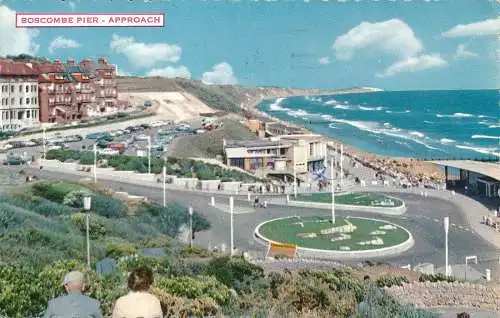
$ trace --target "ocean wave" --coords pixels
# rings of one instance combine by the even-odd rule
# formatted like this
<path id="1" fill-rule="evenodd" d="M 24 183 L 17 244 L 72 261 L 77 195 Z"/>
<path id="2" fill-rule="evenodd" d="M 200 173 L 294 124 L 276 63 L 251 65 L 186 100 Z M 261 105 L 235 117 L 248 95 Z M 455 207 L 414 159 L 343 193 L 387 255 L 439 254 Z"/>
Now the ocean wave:
<path id="1" fill-rule="evenodd" d="M 320 97 L 310 96 L 305 96 L 305 98 L 304 96 L 305 100 L 314 102 L 318 102 L 320 103 L 324 100 Z"/>
<path id="2" fill-rule="evenodd" d="M 489 125 L 488 128 L 500 128 L 500 124 L 491 124 L 493 125 Z"/>
<path id="3" fill-rule="evenodd" d="M 500 139 L 500 136 L 496 136 L 482 135 L 473 135 L 472 137 L 471 135 L 471 139 Z"/>
<path id="4" fill-rule="evenodd" d="M 384 109 L 383 107 L 379 106 L 373 107 L 363 106 L 359 106 L 357 107 L 361 110 L 370 111 L 380 111 Z"/>
<path id="5" fill-rule="evenodd" d="M 331 129 L 338 129 L 340 128 L 336 126 L 335 123 L 331 123 L 327 126 Z"/>
<path id="6" fill-rule="evenodd" d="M 456 142 L 454 141 L 456 140 L 445 138 L 441 138 L 440 141 L 443 144 L 448 144 Z"/>
<path id="7" fill-rule="evenodd" d="M 451 115 L 436 114 L 436 117 L 441 118 L 468 118 L 475 117 L 475 115 L 467 113 L 455 113 Z"/>
<path id="8" fill-rule="evenodd" d="M 424 120 L 424 123 L 430 124 L 434 124 L 435 122 Z"/>
<path id="9" fill-rule="evenodd" d="M 289 110 L 287 109 L 282 107 L 281 104 L 285 99 L 286 98 L 277 98 L 274 103 L 273 103 L 269 105 L 269 109 L 272 111 L 276 111 Z"/>
<path id="10" fill-rule="evenodd" d="M 403 114 L 412 112 L 410 111 L 412 110 L 398 111 L 386 110 L 385 112 L 388 113 Z"/>
<path id="11" fill-rule="evenodd" d="M 311 115 L 308 112 L 300 109 L 298 110 L 291 110 L 287 111 L 287 115 L 297 118 L 302 117 L 302 119 L 307 120 L 309 119 L 305 116 Z"/>
<path id="12" fill-rule="evenodd" d="M 327 105 L 335 105 L 339 103 L 338 101 L 334 100 L 330 100 L 324 103 Z"/>
<path id="13" fill-rule="evenodd" d="M 413 131 L 409 133 L 410 135 L 415 136 L 420 138 L 424 138 L 425 136 L 426 135 L 422 133 L 417 131 Z"/>
<path id="14" fill-rule="evenodd" d="M 401 129 L 396 127 L 392 127 L 388 128 L 387 125 L 383 129 L 378 122 L 358 121 L 349 120 L 334 118 L 331 120 L 334 122 L 343 123 L 352 126 L 361 130 L 370 132 L 376 134 L 381 134 L 401 139 L 409 140 L 422 145 L 427 148 L 433 150 L 444 151 L 444 150 L 430 145 L 414 137 L 418 134 L 423 135 L 422 133 L 414 131 L 412 135 L 410 131 L 410 133 L 406 133 Z"/>
<path id="15" fill-rule="evenodd" d="M 350 110 L 353 109 L 349 106 L 341 105 L 337 105 L 333 108 L 338 109 Z"/>
<path id="16" fill-rule="evenodd" d="M 498 148 L 494 148 L 476 147 L 470 146 L 456 145 L 457 148 L 462 149 L 469 150 L 483 154 L 492 155 L 499 157 L 500 157 L 500 152 L 498 152 L 500 149 Z"/>

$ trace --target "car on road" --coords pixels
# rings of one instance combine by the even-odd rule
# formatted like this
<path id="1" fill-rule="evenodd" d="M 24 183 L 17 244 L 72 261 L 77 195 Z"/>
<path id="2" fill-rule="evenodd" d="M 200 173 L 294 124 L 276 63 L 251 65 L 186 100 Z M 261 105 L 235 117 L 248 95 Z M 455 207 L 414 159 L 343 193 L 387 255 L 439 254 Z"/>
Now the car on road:
<path id="1" fill-rule="evenodd" d="M 47 150 L 59 150 L 63 148 L 61 145 L 57 145 L 53 144 L 55 145 L 51 145 L 47 147 Z"/>
<path id="2" fill-rule="evenodd" d="M 147 140 L 151 137 L 144 134 L 142 134 L 137 136 L 136 135 L 135 140 L 141 141 L 142 140 Z"/>
<path id="3" fill-rule="evenodd" d="M 107 149 L 98 150 L 98 153 L 104 155 L 118 155 L 121 153 L 117 150 L 114 150 L 109 148 L 105 148 Z"/>
<path id="4" fill-rule="evenodd" d="M 159 127 L 164 126 L 168 123 L 161 121 L 156 121 L 150 124 L 152 125 L 149 126 L 154 127 Z"/>
<path id="5" fill-rule="evenodd" d="M 6 160 L 3 161 L 3 165 L 21 165 L 26 163 L 26 160 L 19 156 L 8 156 Z"/>

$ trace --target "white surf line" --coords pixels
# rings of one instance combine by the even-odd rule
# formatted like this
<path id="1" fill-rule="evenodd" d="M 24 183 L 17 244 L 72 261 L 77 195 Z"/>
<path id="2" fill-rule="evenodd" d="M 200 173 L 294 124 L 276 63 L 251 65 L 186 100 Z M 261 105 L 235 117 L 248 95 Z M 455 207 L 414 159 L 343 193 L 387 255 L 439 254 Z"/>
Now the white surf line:
<path id="1" fill-rule="evenodd" d="M 438 219 L 434 218 L 433 221 L 436 222 L 440 222 Z"/>

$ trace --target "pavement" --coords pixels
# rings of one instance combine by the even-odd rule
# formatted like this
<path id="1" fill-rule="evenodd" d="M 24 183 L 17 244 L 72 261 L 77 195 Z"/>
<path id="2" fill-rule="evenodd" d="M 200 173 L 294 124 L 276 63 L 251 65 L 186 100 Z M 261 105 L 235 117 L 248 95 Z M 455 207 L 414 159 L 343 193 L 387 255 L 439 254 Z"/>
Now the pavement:
<path id="1" fill-rule="evenodd" d="M 370 260 L 376 262 L 382 262 L 398 266 L 410 264 L 414 266 L 420 263 L 432 263 L 439 267 L 444 265 L 445 260 L 444 251 L 445 238 L 442 221 L 445 216 L 450 216 L 449 245 L 449 264 L 464 264 L 466 256 L 475 255 L 479 258 L 479 264 L 470 266 L 483 274 L 486 268 L 492 269 L 492 279 L 500 279 L 499 260 L 500 252 L 496 246 L 475 232 L 463 210 L 458 207 L 457 203 L 438 197 L 429 196 L 425 198 L 415 193 L 395 192 L 386 193 L 404 199 L 408 207 L 407 212 L 402 216 L 375 215 L 372 213 L 347 211 L 338 209 L 338 216 L 352 216 L 371 217 L 395 223 L 408 229 L 414 237 L 415 243 L 413 248 L 397 256 Z M 167 199 L 186 206 L 191 206 L 205 215 L 212 225 L 211 229 L 197 234 L 194 243 L 201 247 L 215 246 L 221 244 L 230 245 L 230 215 L 227 211 L 229 200 L 227 194 L 195 192 L 188 192 L 184 190 L 169 189 L 167 193 Z M 258 243 L 253 239 L 253 232 L 256 226 L 267 219 L 297 215 L 303 216 L 325 214 L 330 212 L 313 209 L 275 205 L 270 204 L 267 208 L 252 208 L 245 195 L 235 197 L 235 210 L 245 211 L 234 215 L 234 242 L 238 252 L 248 251 L 251 255 L 264 257 L 266 248 Z M 160 203 L 163 199 L 162 189 L 158 187 L 112 181 L 97 180 L 99 184 L 113 189 L 147 197 L 151 200 Z M 22 167 L 3 167 L 7 170 L 18 171 L 22 169 L 41 178 L 74 181 L 80 180 L 83 176 L 76 176 L 72 174 Z M 210 195 L 215 197 L 216 207 L 210 206 Z"/>

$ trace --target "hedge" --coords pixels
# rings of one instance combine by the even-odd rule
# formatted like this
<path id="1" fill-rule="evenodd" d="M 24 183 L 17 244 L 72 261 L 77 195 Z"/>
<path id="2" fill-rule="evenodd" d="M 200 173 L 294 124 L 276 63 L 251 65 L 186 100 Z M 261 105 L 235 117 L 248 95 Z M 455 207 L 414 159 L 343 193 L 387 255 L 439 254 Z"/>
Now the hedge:
<path id="1" fill-rule="evenodd" d="M 248 174 L 233 170 L 224 168 L 220 166 L 190 159 L 180 158 L 167 158 L 167 174 L 182 177 L 196 177 L 200 180 L 228 180 L 248 182 L 255 182 L 261 180 Z M 142 157 L 119 155 L 104 155 L 98 154 L 98 160 L 106 159 L 108 166 L 120 171 L 134 171 L 140 173 L 148 173 L 148 157 Z M 49 160 L 57 160 L 63 162 L 70 160 L 78 161 L 82 164 L 86 165 L 94 163 L 94 154 L 90 151 L 84 151 L 64 149 L 60 150 L 48 150 L 46 157 Z M 164 159 L 155 157 L 151 159 L 151 172 L 157 174 L 161 173 L 165 164 Z"/>

